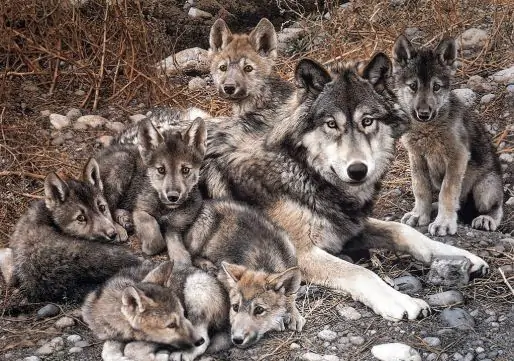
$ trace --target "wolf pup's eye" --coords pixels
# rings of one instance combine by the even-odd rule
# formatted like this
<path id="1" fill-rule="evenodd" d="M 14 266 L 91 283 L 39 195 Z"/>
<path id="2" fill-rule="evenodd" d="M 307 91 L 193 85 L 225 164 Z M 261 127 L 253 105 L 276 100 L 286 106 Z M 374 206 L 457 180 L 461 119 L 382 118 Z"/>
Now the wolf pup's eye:
<path id="1" fill-rule="evenodd" d="M 100 212 L 105 213 L 106 209 L 106 206 L 102 204 L 101 203 L 98 207 L 100 211 Z"/>
<path id="2" fill-rule="evenodd" d="M 220 64 L 219 70 L 224 72 L 227 71 L 227 65 L 223 64 L 221 66 Z"/>
<path id="3" fill-rule="evenodd" d="M 330 128 L 335 129 L 337 126 L 336 122 L 334 120 L 330 120 L 326 122 L 326 125 Z"/>
<path id="4" fill-rule="evenodd" d="M 264 307 L 258 306 L 254 309 L 254 315 L 260 315 L 264 313 L 265 311 Z"/>
<path id="5" fill-rule="evenodd" d="M 163 166 L 159 167 L 158 166 L 157 170 L 159 174 L 165 174 L 166 170 L 165 167 L 161 167 Z"/>
<path id="6" fill-rule="evenodd" d="M 413 83 L 409 84 L 410 89 L 415 92 L 416 91 L 417 91 L 418 86 L 416 82 L 411 82 Z"/>
<path id="7" fill-rule="evenodd" d="M 433 86 L 433 91 L 435 92 L 439 91 L 441 87 L 440 84 L 436 83 L 434 83 Z"/>
<path id="8" fill-rule="evenodd" d="M 233 303 L 232 308 L 234 312 L 238 312 L 239 308 L 239 305 L 238 304 L 234 304 Z"/>
<path id="9" fill-rule="evenodd" d="M 78 215 L 76 218 L 77 221 L 81 222 L 85 222 L 85 220 L 86 220 L 84 215 L 80 214 L 82 215 Z"/>
<path id="10" fill-rule="evenodd" d="M 362 123 L 361 123 L 363 127 L 368 127 L 372 125 L 374 121 L 374 119 L 372 118 L 364 118 L 363 120 L 362 118 Z"/>
<path id="11" fill-rule="evenodd" d="M 182 174 L 186 175 L 190 173 L 190 168 L 185 166 L 182 166 L 181 170 Z"/>
<path id="12" fill-rule="evenodd" d="M 247 65 L 244 67 L 244 71 L 249 73 L 249 72 L 253 71 L 253 67 L 251 65 Z"/>
<path id="13" fill-rule="evenodd" d="M 176 328 L 176 324 L 173 322 L 170 323 L 165 327 L 170 329 L 174 329 Z"/>

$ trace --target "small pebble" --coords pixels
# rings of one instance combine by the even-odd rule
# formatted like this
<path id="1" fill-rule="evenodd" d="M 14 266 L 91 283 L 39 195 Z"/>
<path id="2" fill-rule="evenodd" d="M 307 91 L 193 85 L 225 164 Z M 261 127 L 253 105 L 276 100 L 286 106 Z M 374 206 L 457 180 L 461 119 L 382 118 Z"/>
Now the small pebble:
<path id="1" fill-rule="evenodd" d="M 428 296 L 427 302 L 430 306 L 447 307 L 445 306 L 456 305 L 464 302 L 464 297 L 460 291 L 454 290 L 451 290 L 439 293 Z"/>
<path id="2" fill-rule="evenodd" d="M 63 317 L 56 321 L 55 326 L 58 328 L 62 329 L 64 328 L 73 326 L 75 323 L 74 319 L 66 316 Z"/>
<path id="3" fill-rule="evenodd" d="M 386 344 L 376 345 L 372 347 L 371 352 L 373 356 L 380 360 L 385 361 L 421 361 L 421 357 L 417 351 L 411 347 L 407 345 L 400 343 L 390 343 Z"/>
<path id="4" fill-rule="evenodd" d="M 359 336 L 350 336 L 349 339 L 350 343 L 354 344 L 355 345 L 360 345 L 364 344 L 365 340 L 363 337 Z"/>
<path id="5" fill-rule="evenodd" d="M 405 293 L 410 295 L 418 293 L 422 290 L 422 285 L 418 278 L 417 278 L 413 276 L 403 276 L 401 277 L 395 278 L 393 281 L 395 286 L 400 292 Z"/>
<path id="6" fill-rule="evenodd" d="M 75 347 L 77 346 L 70 348 L 68 352 L 68 353 L 72 354 L 70 353 L 79 353 L 83 351 L 84 350 L 80 347 Z"/>
<path id="7" fill-rule="evenodd" d="M 340 316 L 347 320 L 357 320 L 361 318 L 362 316 L 355 308 L 351 307 L 343 307 L 339 304 L 336 308 L 339 315 Z"/>
<path id="8" fill-rule="evenodd" d="M 310 361 L 320 361 L 322 360 L 322 356 L 318 354 L 311 352 L 307 352 L 301 356 L 301 360 Z"/>
<path id="9" fill-rule="evenodd" d="M 452 309 L 445 309 L 440 313 L 440 317 L 444 324 L 450 327 L 455 328 L 461 330 L 466 330 L 473 329 L 475 325 L 474 319 L 468 312 L 461 308 L 456 308 Z"/>
<path id="10" fill-rule="evenodd" d="M 327 330 L 323 330 L 318 333 L 318 338 L 322 339 L 321 340 L 330 342 L 336 339 L 338 336 L 336 332 L 326 329 Z"/>
<path id="11" fill-rule="evenodd" d="M 73 121 L 79 118 L 82 114 L 80 110 L 81 109 L 74 108 L 72 108 L 67 112 L 66 117 L 72 121 Z"/>
<path id="12" fill-rule="evenodd" d="M 465 285 L 469 282 L 469 278 L 471 267 L 471 263 L 469 259 L 463 256 L 450 256 L 446 257 L 437 258 L 432 262 L 428 276 L 428 282 L 435 285 L 443 285 L 448 287 Z"/>
<path id="13" fill-rule="evenodd" d="M 293 342 L 292 344 L 291 342 L 290 348 L 291 350 L 295 350 L 300 348 L 301 346 L 298 344 Z"/>
<path id="14" fill-rule="evenodd" d="M 76 347 L 84 348 L 90 346 L 90 345 L 87 341 L 83 340 L 81 341 L 75 342 L 74 345 Z"/>
<path id="15" fill-rule="evenodd" d="M 36 316 L 38 319 L 52 317 L 57 315 L 60 311 L 59 307 L 53 304 L 49 304 L 37 310 L 37 316 Z"/>
<path id="16" fill-rule="evenodd" d="M 67 341 L 69 342 L 74 343 L 78 342 L 82 340 L 82 337 L 80 335 L 72 334 L 74 335 L 70 335 L 67 337 Z"/>
<path id="17" fill-rule="evenodd" d="M 25 361 L 40 361 L 41 359 L 37 356 L 28 356 L 30 357 L 26 357 L 22 360 Z"/>
<path id="18" fill-rule="evenodd" d="M 482 97 L 480 101 L 481 104 L 487 104 L 491 102 L 496 97 L 495 94 L 487 94 L 483 96 Z"/>
<path id="19" fill-rule="evenodd" d="M 428 345 L 432 347 L 436 347 L 441 345 L 441 340 L 437 337 L 425 337 L 424 339 L 423 337 L 423 342 L 424 342 Z"/>

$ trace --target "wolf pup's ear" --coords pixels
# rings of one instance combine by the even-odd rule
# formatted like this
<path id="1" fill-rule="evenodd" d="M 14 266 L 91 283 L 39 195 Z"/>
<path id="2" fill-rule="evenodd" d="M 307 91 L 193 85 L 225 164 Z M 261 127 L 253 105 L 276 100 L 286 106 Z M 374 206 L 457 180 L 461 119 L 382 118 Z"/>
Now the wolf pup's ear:
<path id="1" fill-rule="evenodd" d="M 83 180 L 87 182 L 88 182 L 101 191 L 103 191 L 103 184 L 101 180 L 99 166 L 97 162 L 94 158 L 90 158 L 83 170 Z"/>
<path id="2" fill-rule="evenodd" d="M 246 267 L 239 265 L 235 264 L 231 264 L 223 261 L 221 265 L 227 277 L 226 276 L 227 281 L 231 287 L 234 287 L 241 278 L 244 273 L 247 269 Z"/>
<path id="3" fill-rule="evenodd" d="M 55 173 L 50 173 L 45 179 L 44 185 L 45 195 L 45 203 L 48 209 L 52 209 L 57 205 L 63 203 L 69 195 L 69 189 L 67 184 Z"/>
<path id="4" fill-rule="evenodd" d="M 393 60 L 395 64 L 402 67 L 406 66 L 408 61 L 414 57 L 415 57 L 416 53 L 415 49 L 410 42 L 404 35 L 400 35 L 397 39 L 393 47 Z"/>
<path id="5" fill-rule="evenodd" d="M 391 75 L 392 64 L 388 56 L 383 53 L 377 53 L 369 62 L 365 67 L 363 71 L 363 77 L 369 81 L 373 85 L 377 91 L 381 91 L 385 88 L 387 80 Z"/>
<path id="6" fill-rule="evenodd" d="M 121 309 L 122 313 L 133 327 L 137 328 L 138 326 L 134 324 L 138 318 L 134 317 L 143 312 L 150 306 L 155 305 L 155 302 L 150 298 L 145 295 L 143 291 L 133 286 L 129 286 L 123 290 L 122 297 L 122 304 Z"/>
<path id="7" fill-rule="evenodd" d="M 305 58 L 300 60 L 296 68 L 295 73 L 295 78 L 297 87 L 305 89 L 309 93 L 317 95 L 321 92 L 326 84 L 331 81 L 331 77 L 327 70 L 320 64 L 310 59 Z"/>
<path id="8" fill-rule="evenodd" d="M 172 273 L 174 264 L 173 261 L 165 261 L 148 273 L 146 277 L 141 282 L 147 283 L 151 283 L 159 285 L 165 287 L 170 286 L 166 284 Z"/>
<path id="9" fill-rule="evenodd" d="M 209 43 L 210 47 L 209 52 L 212 53 L 221 51 L 231 40 L 232 34 L 224 20 L 220 19 L 217 19 L 211 28 L 210 32 Z"/>
<path id="10" fill-rule="evenodd" d="M 206 151 L 207 130 L 206 127 L 205 122 L 201 117 L 197 117 L 189 127 L 183 132 L 182 136 L 187 145 L 197 150 L 204 156 Z"/>
<path id="11" fill-rule="evenodd" d="M 296 293 L 300 287 L 301 279 L 301 273 L 298 267 L 292 267 L 283 272 L 278 274 L 274 274 L 268 277 L 267 282 L 267 288 L 272 289 L 277 292 L 282 292 L 289 295 Z"/>
<path id="12" fill-rule="evenodd" d="M 447 66 L 451 68 L 455 68 L 456 63 L 455 61 L 457 57 L 457 47 L 454 38 L 444 38 L 438 45 L 435 51 L 438 57 L 439 61 L 442 65 Z"/>
<path id="13" fill-rule="evenodd" d="M 141 121 L 138 130 L 138 146 L 140 154 L 144 162 L 148 163 L 151 157 L 152 150 L 153 152 L 158 146 L 164 142 L 164 138 L 154 126 L 150 119 L 145 119 Z"/>
<path id="14" fill-rule="evenodd" d="M 277 58 L 277 49 L 278 41 L 276 32 L 273 25 L 267 18 L 262 18 L 259 22 L 255 28 L 251 32 L 249 36 L 250 41 L 254 48 L 261 56 L 273 58 Z"/>

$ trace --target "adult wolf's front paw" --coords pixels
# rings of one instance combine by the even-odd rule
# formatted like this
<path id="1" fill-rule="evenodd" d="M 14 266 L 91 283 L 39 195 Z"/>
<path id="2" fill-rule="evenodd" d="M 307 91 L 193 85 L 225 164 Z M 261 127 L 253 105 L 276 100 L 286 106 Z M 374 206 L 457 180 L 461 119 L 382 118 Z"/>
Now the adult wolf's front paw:
<path id="1" fill-rule="evenodd" d="M 402 223 L 406 224 L 412 227 L 421 226 L 425 226 L 429 224 L 430 220 L 430 214 L 419 212 L 415 210 L 412 211 L 407 213 L 402 217 L 401 222 Z"/>
<path id="2" fill-rule="evenodd" d="M 471 224 L 472 228 L 488 231 L 494 231 L 496 230 L 498 225 L 497 225 L 495 220 L 491 217 L 487 215 L 481 215 L 475 218 L 474 218 Z"/>
<path id="3" fill-rule="evenodd" d="M 443 216 L 441 217 L 438 215 L 434 221 L 428 226 L 428 230 L 431 235 L 445 236 L 446 235 L 454 235 L 457 230 L 457 217 L 456 215 L 448 217 Z"/>

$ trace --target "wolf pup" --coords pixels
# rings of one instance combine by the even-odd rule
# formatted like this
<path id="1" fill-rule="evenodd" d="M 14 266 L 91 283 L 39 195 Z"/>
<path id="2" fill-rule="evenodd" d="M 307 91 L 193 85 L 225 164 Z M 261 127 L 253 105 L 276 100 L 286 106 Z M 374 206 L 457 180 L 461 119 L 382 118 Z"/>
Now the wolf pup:
<path id="1" fill-rule="evenodd" d="M 44 182 L 45 200 L 34 202 L 18 222 L 10 240 L 14 261 L 13 281 L 19 283 L 21 290 L 30 302 L 51 301 L 80 301 L 88 292 L 123 268 L 138 264 L 138 259 L 126 250 L 118 246 L 102 243 L 98 241 L 111 242 L 117 240 L 119 236 L 102 192 L 103 188 L 97 162 L 92 157 L 85 167 L 83 173 L 84 180 L 63 180 L 54 173 L 48 175 Z"/>
<path id="2" fill-rule="evenodd" d="M 207 270 L 218 269 L 218 277 L 223 283 L 229 293 L 231 308 L 230 312 L 231 334 L 232 343 L 238 347 L 246 348 L 255 344 L 267 332 L 271 330 L 284 331 L 286 324 L 289 329 L 301 331 L 306 321 L 300 314 L 295 303 L 296 292 L 300 286 L 301 274 L 298 268 L 294 247 L 285 233 L 263 217 L 263 215 L 243 204 L 231 201 L 213 201 L 205 202 L 195 222 L 185 235 L 184 241 L 193 258 L 195 265 Z"/>
<path id="3" fill-rule="evenodd" d="M 283 104 L 292 94 L 294 90 L 293 85 L 273 74 L 273 65 L 277 55 L 277 35 L 271 22 L 264 17 L 249 34 L 232 34 L 223 20 L 219 18 L 213 25 L 210 32 L 210 46 L 209 53 L 211 64 L 211 74 L 219 93 L 225 98 L 233 102 L 233 114 L 238 115 L 248 112 L 263 112 L 267 110 L 273 112 Z"/>
<path id="4" fill-rule="evenodd" d="M 135 341 L 144 341 L 152 344 L 149 348 L 150 352 L 155 352 L 160 347 L 169 347 L 180 350 L 172 353 L 172 359 L 191 361 L 206 351 L 212 333 L 221 330 L 228 322 L 228 310 L 226 296 L 221 286 L 213 277 L 202 271 L 191 267 L 175 269 L 172 261 L 166 261 L 156 267 L 146 261 L 142 266 L 125 269 L 102 286 L 88 295 L 82 308 L 84 320 L 99 339 L 107 341 L 102 356 L 104 360 L 114 360 L 122 356 L 124 343 Z M 132 349 L 138 346 L 144 346 L 135 344 Z"/>
<path id="5" fill-rule="evenodd" d="M 429 225 L 429 231 L 433 235 L 455 234 L 457 229 L 457 214 L 459 210 L 464 220 L 470 221 L 473 228 L 490 231 L 496 230 L 502 219 L 503 189 L 500 163 L 494 147 L 483 125 L 471 110 L 464 106 L 449 89 L 456 66 L 457 46 L 452 38 L 444 39 L 435 49 L 415 49 L 405 36 L 401 35 L 396 41 L 393 50 L 395 90 L 402 107 L 409 115 L 412 122 L 411 129 L 401 139 L 408 151 L 412 174 L 412 182 L 415 199 L 415 208 L 403 216 L 402 222 L 412 226 Z M 433 189 L 439 190 L 437 218 L 430 224 L 430 220 Z"/>
<path id="6" fill-rule="evenodd" d="M 99 164 L 105 189 L 105 193 L 110 206 L 116 216 L 116 220 L 129 229 L 134 227 L 136 233 L 142 242 L 142 249 L 145 254 L 152 255 L 160 252 L 167 247 L 175 251 L 170 258 L 181 262 L 190 263 L 189 256 L 182 243 L 181 234 L 194 220 L 202 202 L 201 196 L 197 186 L 200 168 L 205 152 L 206 130 L 204 121 L 198 117 L 185 131 L 168 131 L 161 134 L 148 118 L 140 123 L 138 134 L 138 145 L 113 145 L 102 152 L 98 157 Z M 166 232 L 166 241 L 163 236 L 162 232 Z"/>

